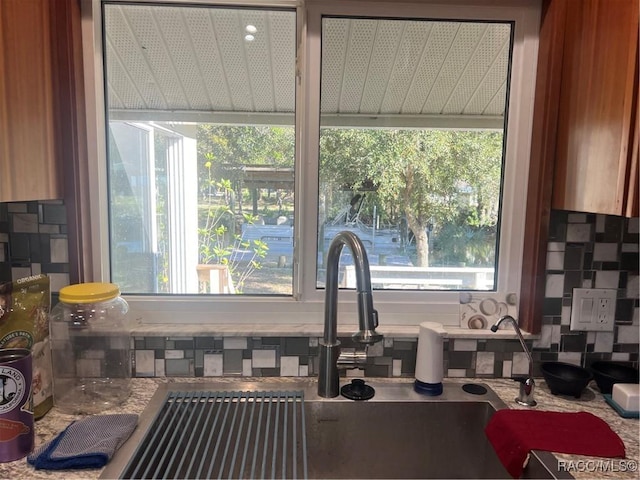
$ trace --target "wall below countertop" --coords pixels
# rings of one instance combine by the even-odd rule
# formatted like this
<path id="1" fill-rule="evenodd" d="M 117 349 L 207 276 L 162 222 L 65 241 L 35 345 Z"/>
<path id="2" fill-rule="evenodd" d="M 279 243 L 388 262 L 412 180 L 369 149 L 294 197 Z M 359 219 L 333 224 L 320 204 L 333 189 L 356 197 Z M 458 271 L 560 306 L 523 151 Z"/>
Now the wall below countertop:
<path id="1" fill-rule="evenodd" d="M 629 362 L 637 367 L 640 346 L 639 219 L 561 211 L 552 211 L 547 259 L 547 279 L 541 336 L 530 342 L 537 373 L 541 362 L 558 360 L 587 366 L 595 360 L 612 360 Z M 225 375 L 282 376 L 311 376 L 317 374 L 317 337 L 293 335 L 230 337 L 202 333 L 181 336 L 146 334 L 132 337 L 132 360 L 136 376 L 214 376 Z M 50 275 L 53 294 L 69 282 L 66 212 L 62 201 L 0 203 L 0 282 L 42 273 Z M 527 372 L 526 358 L 517 340 L 456 338 L 445 341 L 445 369 L 448 377 L 508 377 Z M 573 288 L 617 288 L 615 327 L 613 332 L 572 332 L 569 328 Z M 371 350 L 372 361 L 365 369 L 366 376 L 413 376 L 417 346 L 417 337 L 387 338 Z M 342 338 L 345 348 L 351 348 L 350 339 Z"/>

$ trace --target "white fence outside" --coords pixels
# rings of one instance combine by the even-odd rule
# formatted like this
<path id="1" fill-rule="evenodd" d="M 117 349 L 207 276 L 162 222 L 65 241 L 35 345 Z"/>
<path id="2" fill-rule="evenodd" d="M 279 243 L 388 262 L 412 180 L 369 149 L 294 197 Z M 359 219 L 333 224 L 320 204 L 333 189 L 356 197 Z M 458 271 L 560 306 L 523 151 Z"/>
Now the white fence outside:
<path id="1" fill-rule="evenodd" d="M 495 270 L 491 268 L 439 267 L 382 266 L 370 266 L 372 286 L 390 289 L 426 289 L 449 290 L 489 290 L 493 288 Z M 354 265 L 346 265 L 345 274 L 341 283 L 342 288 L 356 288 L 356 274 Z"/>

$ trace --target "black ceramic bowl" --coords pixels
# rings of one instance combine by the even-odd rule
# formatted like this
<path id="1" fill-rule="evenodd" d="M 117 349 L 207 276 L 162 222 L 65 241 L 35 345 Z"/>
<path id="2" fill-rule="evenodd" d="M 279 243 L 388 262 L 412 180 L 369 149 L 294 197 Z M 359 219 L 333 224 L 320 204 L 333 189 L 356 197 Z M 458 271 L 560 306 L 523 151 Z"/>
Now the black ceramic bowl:
<path id="1" fill-rule="evenodd" d="M 589 366 L 598 387 L 603 394 L 608 394 L 612 393 L 613 384 L 618 383 L 639 383 L 639 370 L 627 365 L 620 363 L 604 361 L 598 361 Z"/>
<path id="2" fill-rule="evenodd" d="M 541 367 L 542 373 L 546 382 L 550 389 L 552 394 L 556 395 L 560 394 L 579 398 L 591 379 L 593 378 L 591 372 L 584 368 L 571 364 L 560 362 L 544 362 Z"/>

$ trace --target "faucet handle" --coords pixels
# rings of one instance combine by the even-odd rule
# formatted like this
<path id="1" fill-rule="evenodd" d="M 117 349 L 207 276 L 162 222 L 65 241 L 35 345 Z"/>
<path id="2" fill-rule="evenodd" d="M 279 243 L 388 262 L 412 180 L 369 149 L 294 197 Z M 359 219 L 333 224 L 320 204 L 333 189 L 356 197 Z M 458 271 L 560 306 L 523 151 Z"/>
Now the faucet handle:
<path id="1" fill-rule="evenodd" d="M 375 309 L 373 309 L 372 312 L 374 328 L 377 328 L 379 325 L 379 320 L 378 311 Z"/>

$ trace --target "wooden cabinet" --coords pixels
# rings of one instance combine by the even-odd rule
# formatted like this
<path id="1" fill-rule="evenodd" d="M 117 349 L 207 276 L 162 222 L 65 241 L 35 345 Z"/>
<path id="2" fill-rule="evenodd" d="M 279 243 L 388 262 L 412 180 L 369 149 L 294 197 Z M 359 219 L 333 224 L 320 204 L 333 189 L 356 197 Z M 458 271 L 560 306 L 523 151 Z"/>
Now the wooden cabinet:
<path id="1" fill-rule="evenodd" d="M 638 0 L 542 0 L 542 9 L 532 134 L 531 160 L 528 182 L 522 278 L 520 294 L 520 327 L 531 333 L 540 333 L 546 282 L 546 259 L 551 208 L 557 209 L 631 216 L 638 216 L 638 66 L 637 61 L 638 39 Z"/>
<path id="2" fill-rule="evenodd" d="M 552 207 L 557 209 L 631 216 L 638 216 L 638 126 L 637 122 L 638 84 L 638 0 L 553 0 L 565 2 L 566 12 L 557 126 L 556 156 Z"/>
<path id="3" fill-rule="evenodd" d="M 63 194 L 61 164 L 56 153 L 56 128 L 57 117 L 52 60 L 52 47 L 56 32 L 52 31 L 50 8 L 52 3 L 47 0 L 1 0 L 0 5 L 0 201 L 18 201 L 42 199 L 61 199 Z"/>

